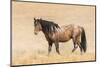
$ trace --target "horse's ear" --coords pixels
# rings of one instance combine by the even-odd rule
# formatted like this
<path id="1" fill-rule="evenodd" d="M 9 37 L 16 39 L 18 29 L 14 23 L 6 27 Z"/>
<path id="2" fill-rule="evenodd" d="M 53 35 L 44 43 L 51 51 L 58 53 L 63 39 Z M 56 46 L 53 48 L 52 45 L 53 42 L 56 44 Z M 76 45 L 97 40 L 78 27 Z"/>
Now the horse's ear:
<path id="1" fill-rule="evenodd" d="M 42 20 L 42 18 L 39 19 Z"/>
<path id="2" fill-rule="evenodd" d="M 34 20 L 36 20 L 35 17 Z"/>

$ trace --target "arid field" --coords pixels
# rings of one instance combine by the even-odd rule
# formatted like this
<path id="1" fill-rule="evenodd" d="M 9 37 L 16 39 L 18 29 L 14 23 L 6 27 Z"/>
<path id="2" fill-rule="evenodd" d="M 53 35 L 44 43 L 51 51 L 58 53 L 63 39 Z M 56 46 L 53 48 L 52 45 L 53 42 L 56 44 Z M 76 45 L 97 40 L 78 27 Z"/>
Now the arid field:
<path id="1" fill-rule="evenodd" d="M 95 59 L 95 6 L 88 6 L 70 5 L 52 4 L 41 3 L 23 2 L 17 2 L 13 1 L 12 4 L 12 65 L 16 65 L 39 64 L 52 63 L 69 62 L 90 61 L 94 61 Z M 73 43 L 72 40 L 68 41 L 69 42 L 60 43 L 60 51 L 61 55 L 58 55 L 55 50 L 55 46 L 53 44 L 52 50 L 49 56 L 48 55 L 48 44 L 43 33 L 41 31 L 38 35 L 34 35 L 34 17 L 37 18 L 41 18 L 49 21 L 53 21 L 61 26 L 64 25 L 74 24 L 77 25 L 84 27 L 86 33 L 87 43 L 87 51 L 82 56 L 80 53 L 79 47 L 73 54 L 72 51 L 73 47 Z"/>

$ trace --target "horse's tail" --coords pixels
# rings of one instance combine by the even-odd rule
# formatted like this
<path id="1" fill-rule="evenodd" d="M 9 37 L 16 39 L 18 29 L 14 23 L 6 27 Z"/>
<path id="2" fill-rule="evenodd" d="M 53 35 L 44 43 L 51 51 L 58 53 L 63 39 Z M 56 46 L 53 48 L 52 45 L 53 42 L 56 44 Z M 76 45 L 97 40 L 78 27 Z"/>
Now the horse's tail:
<path id="1" fill-rule="evenodd" d="M 86 41 L 86 37 L 84 28 L 82 28 L 81 37 L 81 48 L 85 53 L 87 48 L 86 43 L 87 45 Z"/>

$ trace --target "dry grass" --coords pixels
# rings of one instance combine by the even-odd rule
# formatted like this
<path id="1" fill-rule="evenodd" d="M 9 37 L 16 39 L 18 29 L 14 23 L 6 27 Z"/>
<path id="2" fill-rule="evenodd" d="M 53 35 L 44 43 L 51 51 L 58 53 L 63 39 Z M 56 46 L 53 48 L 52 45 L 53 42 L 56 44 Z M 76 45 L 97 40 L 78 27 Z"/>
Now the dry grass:
<path id="1" fill-rule="evenodd" d="M 49 4 L 31 3 L 21 2 L 14 2 L 16 1 L 12 2 L 12 36 L 12 60 L 13 65 L 26 64 L 39 64 L 50 63 L 67 62 L 85 61 L 95 60 L 95 7 L 86 6 L 82 6 L 66 5 L 67 6 L 63 5 Z M 55 51 L 55 46 L 53 45 L 51 54 L 49 55 L 51 56 L 46 55 L 48 54 L 48 45 L 43 33 L 41 31 L 36 37 L 34 34 L 33 17 L 42 17 L 43 19 L 55 21 L 55 23 L 60 24 L 58 25 L 74 24 L 79 25 L 84 27 L 85 29 L 87 40 L 87 52 L 82 55 L 80 53 L 79 48 L 73 53 L 71 52 L 73 48 L 73 44 L 71 40 L 65 43 L 60 43 L 60 51 L 61 55 L 58 55 Z"/>
<path id="2" fill-rule="evenodd" d="M 25 53 L 27 54 L 20 55 L 23 57 L 19 57 L 19 58 L 15 56 L 13 60 L 13 66 L 14 64 L 17 65 L 21 65 L 26 64 L 24 65 L 31 64 L 40 64 L 53 63 L 67 62 L 73 62 L 86 61 L 94 61 L 95 60 L 95 56 L 96 55 L 87 53 L 82 55 L 77 53 L 70 54 L 66 55 L 68 54 L 64 55 L 61 55 L 55 54 L 47 56 L 49 55 L 37 54 Z"/>

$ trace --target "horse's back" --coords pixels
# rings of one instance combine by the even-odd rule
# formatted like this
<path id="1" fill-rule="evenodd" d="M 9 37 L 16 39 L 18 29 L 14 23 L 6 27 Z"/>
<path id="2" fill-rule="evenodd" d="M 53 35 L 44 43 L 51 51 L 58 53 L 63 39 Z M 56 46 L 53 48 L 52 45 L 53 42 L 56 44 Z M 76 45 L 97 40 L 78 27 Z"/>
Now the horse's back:
<path id="1" fill-rule="evenodd" d="M 71 30 L 69 31 L 74 30 L 80 30 L 82 27 L 78 25 L 71 24 L 67 25 L 65 25 L 60 27 L 66 30 Z"/>
<path id="2" fill-rule="evenodd" d="M 58 31 L 54 33 L 52 37 L 52 39 L 57 40 L 60 42 L 64 42 L 68 41 L 72 38 L 77 35 L 79 35 L 80 31 L 80 26 L 75 25 L 71 24 L 70 25 L 66 25 L 62 26 L 61 27 L 56 29 Z"/>
<path id="3" fill-rule="evenodd" d="M 71 25 L 62 26 L 61 28 L 65 30 L 65 35 L 67 35 L 67 37 L 73 37 L 79 35 L 80 35 L 81 31 L 82 31 L 82 27 L 78 25 L 70 24 Z"/>
<path id="4" fill-rule="evenodd" d="M 58 31 L 54 34 L 53 38 L 55 38 L 59 40 L 61 42 L 65 42 L 71 39 L 72 35 L 73 25 L 68 25 L 64 26 L 61 26 L 61 27 L 56 30 Z"/>

